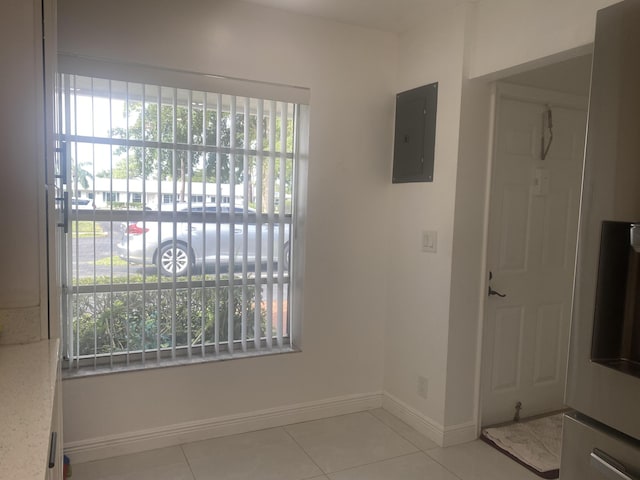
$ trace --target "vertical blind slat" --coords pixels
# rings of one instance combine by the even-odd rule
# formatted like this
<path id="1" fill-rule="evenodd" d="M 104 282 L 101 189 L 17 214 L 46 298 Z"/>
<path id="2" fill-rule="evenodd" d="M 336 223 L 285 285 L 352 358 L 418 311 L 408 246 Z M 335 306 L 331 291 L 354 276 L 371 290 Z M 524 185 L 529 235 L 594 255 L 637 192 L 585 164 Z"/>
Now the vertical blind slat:
<path id="1" fill-rule="evenodd" d="M 187 345 L 188 357 L 192 358 L 192 334 L 191 330 L 192 314 L 192 288 L 191 290 L 192 267 L 190 259 L 187 265 L 187 280 L 188 284 L 187 293 Z M 191 146 L 193 141 L 193 124 L 192 126 L 194 112 L 193 109 L 193 96 L 192 91 L 188 91 L 188 119 L 187 126 L 188 144 Z M 187 175 L 189 179 L 193 178 L 192 166 L 193 154 L 191 148 L 187 151 Z M 188 227 L 188 232 L 187 237 L 188 241 L 188 245 L 192 245 L 192 224 L 190 220 Z M 188 187 L 189 210 L 191 210 L 192 191 L 191 182 L 189 180 Z M 174 329 L 173 350 L 173 356 L 175 359 L 175 353 L 177 337 Z M 175 315 L 174 317 L 174 326 L 175 324 Z"/>
<path id="2" fill-rule="evenodd" d="M 114 337 L 114 323 L 113 312 L 114 308 L 113 293 L 114 289 L 113 286 L 114 270 L 113 261 L 114 255 L 113 246 L 113 242 L 109 242 L 109 255 L 110 277 L 109 281 L 110 285 L 109 293 L 110 309 L 109 321 L 110 323 L 110 354 L 109 358 L 111 367 L 113 367 L 114 347 L 116 339 Z M 112 117 L 111 110 L 112 102 L 111 93 L 111 81 L 108 81 L 108 96 L 109 100 L 108 104 L 109 120 L 109 134 L 111 134 L 112 128 Z M 113 218 L 111 217 L 108 224 L 109 226 L 108 232 L 109 238 L 113 238 Z M 109 145 L 110 168 L 113 170 L 113 145 Z M 95 160 L 93 163 L 93 174 L 95 177 Z"/>
<path id="3" fill-rule="evenodd" d="M 277 288 L 278 292 L 277 309 L 277 341 L 279 349 L 283 347 L 284 302 L 284 265 L 285 255 L 284 248 L 285 232 L 284 221 L 285 211 L 287 207 L 286 202 L 286 173 L 287 151 L 288 118 L 287 115 L 287 104 L 281 102 L 281 131 L 280 142 L 281 146 L 279 163 L 280 165 L 278 183 L 279 183 L 278 206 L 279 213 L 278 218 L 278 223 L 279 241 L 277 246 L 278 252 L 278 277 Z"/>
<path id="4" fill-rule="evenodd" d="M 160 262 L 156 262 L 156 272 L 155 309 L 154 315 L 155 317 L 155 353 L 156 361 L 160 361 L 162 310 Z M 140 139 L 146 140 L 147 136 L 147 111 L 146 107 L 147 99 L 147 85 L 142 84 L 141 109 L 141 124 Z M 149 147 L 144 146 L 142 149 L 142 175 L 143 183 L 146 184 L 147 174 L 146 168 L 147 158 L 153 158 L 153 154 L 150 152 Z M 156 173 L 158 180 L 158 191 L 161 191 L 161 164 L 158 151 L 158 159 Z M 160 245 L 161 241 L 161 229 L 157 228 L 157 244 Z M 146 256 L 146 247 L 144 253 Z M 146 296 L 142 297 L 146 300 Z"/>
<path id="5" fill-rule="evenodd" d="M 176 180 L 177 176 L 178 163 L 177 147 L 178 123 L 178 88 L 173 88 L 173 123 L 172 127 L 173 133 L 172 137 L 173 145 L 171 154 L 172 158 L 171 169 L 172 175 L 171 196 L 173 207 L 172 212 L 175 212 L 178 200 L 178 193 Z M 171 251 L 170 257 L 175 260 L 177 253 L 176 244 L 177 228 L 175 213 L 174 214 L 174 220 L 171 227 L 172 228 Z M 171 273 L 172 290 L 175 294 L 170 297 L 172 319 L 175 319 L 175 300 L 176 278 L 176 268 L 174 267 Z M 162 321 L 162 313 L 159 309 L 158 314 L 158 359 L 160 359 L 160 325 Z M 158 275 L 158 298 L 160 299 L 162 295 L 161 287 L 163 270 L 159 266 Z M 161 248 L 162 242 L 162 224 L 158 229 L 158 247 Z M 160 183 L 162 175 L 161 165 L 158 161 L 158 177 Z M 173 338 L 175 321 L 172 321 L 171 328 Z M 174 356 L 173 341 L 171 345 L 172 353 Z M 160 249 L 158 255 L 162 255 L 162 250 Z"/>
<path id="6" fill-rule="evenodd" d="M 216 355 L 220 353 L 220 301 L 221 295 L 219 286 L 221 281 L 220 254 L 221 254 L 220 237 L 221 239 L 220 231 L 221 227 L 219 219 L 216 215 L 215 233 L 216 243 L 215 269 L 216 277 L 214 317 L 215 333 L 214 346 Z M 219 149 L 216 155 L 216 198 L 215 202 L 216 208 L 216 212 L 220 212 L 221 208 L 221 196 L 222 196 L 220 179 L 222 171 L 222 155 Z M 216 101 L 216 146 L 221 147 L 221 129 L 222 123 L 221 119 L 222 113 L 222 96 L 218 93 Z"/>
<path id="7" fill-rule="evenodd" d="M 126 296 L 126 333 L 127 337 L 126 342 L 126 364 L 129 365 L 131 360 L 131 333 L 130 318 L 132 313 L 130 308 L 131 302 L 131 293 L 127 287 Z M 130 180 L 128 156 L 125 164 L 126 178 L 126 189 L 128 193 L 130 190 Z M 127 253 L 126 270 L 126 274 L 127 284 L 130 280 L 131 276 L 131 266 L 129 259 L 130 255 Z M 129 84 L 125 83 L 125 109 L 129 101 Z M 125 122 L 125 134 L 128 139 L 128 129 L 129 123 L 127 114 Z M 127 205 L 127 218 L 125 225 L 129 226 L 129 205 Z M 113 137 L 114 132 L 111 130 L 109 135 Z M 121 226 L 124 231 L 128 227 Z M 144 208 L 144 194 L 142 197 Z M 126 234 L 123 230 L 122 235 Z"/>
<path id="8" fill-rule="evenodd" d="M 243 232 L 242 259 L 242 303 L 241 322 L 242 326 L 241 331 L 241 344 L 243 353 L 247 351 L 248 319 L 248 312 L 249 308 L 248 301 L 248 264 L 249 230 L 248 220 L 249 206 L 249 156 L 247 152 L 250 141 L 250 102 L 249 98 L 244 98 L 244 120 L 243 143 L 244 152 L 243 159 L 243 212 L 242 219 L 243 223 L 242 228 Z"/>
<path id="9" fill-rule="evenodd" d="M 94 334 L 96 337 L 94 340 L 94 347 L 93 356 L 94 368 L 97 364 L 97 352 L 98 348 L 97 337 L 98 320 L 99 316 L 97 314 L 97 293 L 94 286 L 93 297 L 94 319 Z M 95 125 L 94 118 L 95 114 L 94 95 L 94 79 L 91 79 L 91 112 L 90 110 L 91 123 L 90 121 L 92 135 L 95 135 L 94 126 Z M 75 161 L 75 173 L 73 181 L 74 185 L 74 192 L 78 192 L 78 174 L 79 172 L 78 168 L 79 156 L 76 156 Z M 94 233 L 92 241 L 92 247 L 94 258 L 95 256 L 96 249 L 95 228 L 95 223 L 92 228 Z M 95 159 L 95 145 L 92 145 L 91 151 L 92 159 L 92 163 Z M 96 272 L 96 266 L 94 262 L 93 267 L 93 274 L 94 284 L 95 286 Z M 79 222 L 77 219 L 77 209 L 76 212 L 76 223 L 78 229 L 79 227 Z"/>
<path id="10" fill-rule="evenodd" d="M 208 203 L 207 198 L 207 182 L 208 154 L 203 153 L 202 160 L 202 190 L 203 194 L 202 223 L 202 257 L 206 258 L 207 254 L 206 241 L 206 227 L 205 222 L 206 208 Z M 206 314 L 206 304 L 205 275 L 205 266 L 202 267 L 201 294 L 201 356 L 205 358 L 206 333 L 205 324 Z M 203 96 L 203 110 L 202 133 L 202 145 L 208 145 L 208 134 L 207 130 L 208 120 L 208 94 L 205 92 Z"/>
<path id="11" fill-rule="evenodd" d="M 263 125 L 264 117 L 264 101 L 260 99 L 257 106 L 257 150 L 258 154 L 256 160 L 256 213 L 257 211 L 255 230 L 255 258 L 260 260 L 255 262 L 255 297 L 254 320 L 254 348 L 259 349 L 261 345 L 261 317 L 260 312 L 262 305 L 262 287 L 261 283 L 262 265 L 262 216 L 260 215 L 263 211 L 263 180 L 263 171 L 264 129 Z"/>
<path id="12" fill-rule="evenodd" d="M 230 146 L 232 151 L 229 155 L 229 160 L 228 164 L 229 172 L 229 212 L 231 213 L 229 221 L 229 231 L 228 235 L 229 243 L 228 277 L 231 281 L 235 275 L 235 173 L 235 159 L 236 137 L 236 101 L 235 97 L 230 97 Z M 227 315 L 228 331 L 227 336 L 229 353 L 233 355 L 234 349 L 234 304 L 234 299 L 235 287 L 231 284 L 227 290 Z M 221 184 L 221 179 L 217 178 L 217 183 Z"/>
<path id="13" fill-rule="evenodd" d="M 126 309 L 127 327 L 127 351 L 126 364 L 129 365 L 131 361 L 131 355 L 132 347 L 134 347 L 131 332 L 132 328 L 130 322 L 132 317 L 131 304 L 131 293 L 127 287 L 126 294 L 126 301 L 127 305 Z M 124 134 L 124 138 L 129 138 L 129 118 L 127 113 L 130 98 L 129 93 L 129 83 L 125 83 L 123 112 L 124 120 L 124 132 L 120 132 L 119 137 Z M 126 190 L 130 192 L 130 176 L 129 149 L 125 148 L 126 155 L 125 160 Z M 126 280 L 129 284 L 131 277 L 131 269 L 130 254 L 127 252 L 126 261 Z M 121 235 L 125 235 L 130 222 L 129 215 L 129 210 L 127 210 L 127 217 L 125 223 L 120 225 Z M 114 131 L 110 132 L 111 137 L 117 136 Z M 144 191 L 141 195 L 143 202 L 145 198 Z"/>
<path id="14" fill-rule="evenodd" d="M 142 308 L 142 324 L 141 328 L 142 342 L 142 363 L 146 364 L 147 321 L 148 317 L 147 308 Z M 147 269 L 143 267 L 142 271 L 143 283 L 142 297 L 145 301 L 148 297 L 146 287 L 147 283 Z M 141 175 L 143 179 L 146 179 L 145 149 L 144 148 L 140 150 L 141 162 Z M 143 265 L 146 264 L 146 236 L 143 236 L 142 243 L 142 247 Z M 127 107 L 127 119 L 129 119 L 132 107 L 128 102 Z M 142 224 L 142 229 L 145 230 L 147 225 L 146 219 L 143 219 Z M 127 138 L 131 140 L 132 134 L 130 129 L 127 130 Z M 143 196 L 146 192 L 146 181 L 143 181 Z M 141 120 L 144 125 L 144 110 L 141 111 Z M 151 288 L 147 291 L 151 292 Z"/>
<path id="15" fill-rule="evenodd" d="M 276 114 L 277 104 L 275 101 L 271 101 L 269 113 L 269 142 L 268 175 L 267 179 L 268 191 L 267 209 L 268 219 L 268 226 L 267 251 L 269 254 L 267 261 L 267 332 L 266 336 L 268 349 L 272 348 L 274 330 L 273 319 L 273 305 L 274 301 L 273 294 L 273 271 L 274 233 L 273 225 L 274 217 L 275 191 L 275 165 L 277 130 Z"/>

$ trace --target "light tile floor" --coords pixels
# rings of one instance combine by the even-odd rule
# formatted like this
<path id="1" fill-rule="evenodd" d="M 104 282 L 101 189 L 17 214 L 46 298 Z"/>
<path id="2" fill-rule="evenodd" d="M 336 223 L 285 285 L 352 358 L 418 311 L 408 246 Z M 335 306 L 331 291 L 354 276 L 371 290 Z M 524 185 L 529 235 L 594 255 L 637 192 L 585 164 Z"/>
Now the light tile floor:
<path id="1" fill-rule="evenodd" d="M 516 480 L 538 480 L 538 477 L 479 440 L 454 447 L 441 448 L 383 409 L 368 411 L 181 445 L 147 452 L 74 465 L 72 480 Z"/>

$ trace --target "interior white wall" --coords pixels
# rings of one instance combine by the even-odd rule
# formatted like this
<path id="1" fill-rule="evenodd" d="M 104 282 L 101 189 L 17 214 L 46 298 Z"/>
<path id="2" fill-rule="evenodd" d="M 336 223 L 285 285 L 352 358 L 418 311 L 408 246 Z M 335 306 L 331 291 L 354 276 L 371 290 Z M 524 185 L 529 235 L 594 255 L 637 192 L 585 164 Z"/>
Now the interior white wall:
<path id="1" fill-rule="evenodd" d="M 4 328 L 0 343 L 18 343 L 39 340 L 41 335 L 41 296 L 47 294 L 41 288 L 44 235 L 43 207 L 44 183 L 41 159 L 44 151 L 44 142 L 42 62 L 42 33 L 40 16 L 41 8 L 40 2 L 28 1 L 11 1 L 3 3 L 0 19 L 0 62 L 4 65 L 2 87 L 0 94 L 0 126 L 0 162 L 5 180 L 0 191 L 0 204 L 3 208 L 2 221 L 4 226 L 0 241 L 0 250 L 2 254 L 2 274 L 0 278 L 0 323 Z"/>
<path id="2" fill-rule="evenodd" d="M 545 66 L 519 74 L 513 75 L 505 78 L 501 81 L 542 89 L 558 91 L 587 97 L 589 95 L 590 85 L 591 67 L 593 56 L 588 54 L 554 64 Z"/>
<path id="3" fill-rule="evenodd" d="M 78 0 L 59 0 L 59 46 L 63 52 L 307 87 L 311 89 L 310 150 L 306 234 L 303 333 L 303 353 L 65 380 L 64 385 L 65 442 L 72 442 L 342 396 L 382 391 L 383 339 L 388 279 L 384 268 L 388 242 L 382 220 L 389 215 L 391 139 L 397 42 L 395 35 L 234 2 L 191 0 L 168 2 L 115 0 L 107 3 Z"/>
<path id="4" fill-rule="evenodd" d="M 475 424 L 477 396 L 475 379 L 477 374 L 479 341 L 484 295 L 484 254 L 486 249 L 484 239 L 489 147 L 491 138 L 491 115 L 492 87 L 490 83 L 464 79 L 462 93 L 462 116 L 460 126 L 460 137 L 454 225 L 448 350 L 445 422 L 446 429 L 463 428 Z M 476 429 L 470 428 L 467 434 Z"/>
<path id="5" fill-rule="evenodd" d="M 599 9 L 618 2 L 618 0 L 481 0 L 477 4 L 477 14 L 473 48 L 469 66 L 469 78 L 479 77 L 533 62 L 539 62 L 563 53 L 572 56 L 575 49 L 581 49 L 582 53 L 589 53 L 595 30 L 595 12 Z"/>
<path id="6" fill-rule="evenodd" d="M 385 391 L 423 417 L 437 429 L 441 429 L 444 424 L 446 373 L 453 230 L 461 98 L 465 19 L 465 8 L 455 8 L 425 20 L 421 26 L 400 36 L 397 92 L 435 82 L 439 82 L 437 114 L 434 171 L 433 183 L 394 184 L 391 190 L 390 244 L 388 251 L 389 307 L 386 330 L 385 355 Z M 424 230 L 437 230 L 437 253 L 425 253 L 421 251 L 421 237 Z M 418 395 L 418 376 L 425 376 L 428 381 L 427 399 Z"/>

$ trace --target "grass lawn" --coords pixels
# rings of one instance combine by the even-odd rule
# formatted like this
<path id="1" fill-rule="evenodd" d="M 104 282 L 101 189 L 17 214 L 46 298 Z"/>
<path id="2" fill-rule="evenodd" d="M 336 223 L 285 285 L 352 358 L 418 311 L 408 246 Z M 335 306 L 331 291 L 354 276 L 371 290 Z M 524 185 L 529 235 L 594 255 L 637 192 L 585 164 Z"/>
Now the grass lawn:
<path id="1" fill-rule="evenodd" d="M 97 223 L 90 221 L 80 221 L 76 222 L 74 220 L 71 224 L 71 232 L 73 237 L 77 237 L 81 238 L 86 237 L 100 237 L 108 235 L 101 226 Z"/>
<path id="2" fill-rule="evenodd" d="M 126 266 L 127 262 L 119 257 L 115 255 L 111 257 L 106 257 L 99 259 L 95 261 L 95 265 L 100 266 Z"/>

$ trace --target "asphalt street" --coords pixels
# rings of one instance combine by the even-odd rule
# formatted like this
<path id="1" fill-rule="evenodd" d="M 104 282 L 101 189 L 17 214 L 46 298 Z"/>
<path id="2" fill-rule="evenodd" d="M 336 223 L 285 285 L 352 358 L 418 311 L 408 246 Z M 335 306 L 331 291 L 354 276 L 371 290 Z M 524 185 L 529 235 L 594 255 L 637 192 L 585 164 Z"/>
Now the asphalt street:
<path id="1" fill-rule="evenodd" d="M 118 224 L 114 224 L 114 232 L 110 231 L 110 222 L 100 222 L 99 224 L 106 235 L 72 237 L 72 244 L 73 257 L 72 261 L 73 275 L 81 278 L 90 278 L 104 276 L 111 276 L 115 277 L 127 275 L 127 265 L 121 265 L 119 260 L 116 265 L 111 265 L 110 258 L 115 256 L 117 259 L 116 244 L 121 240 L 121 235 Z M 129 265 L 129 273 L 141 273 L 142 270 L 140 266 Z"/>

